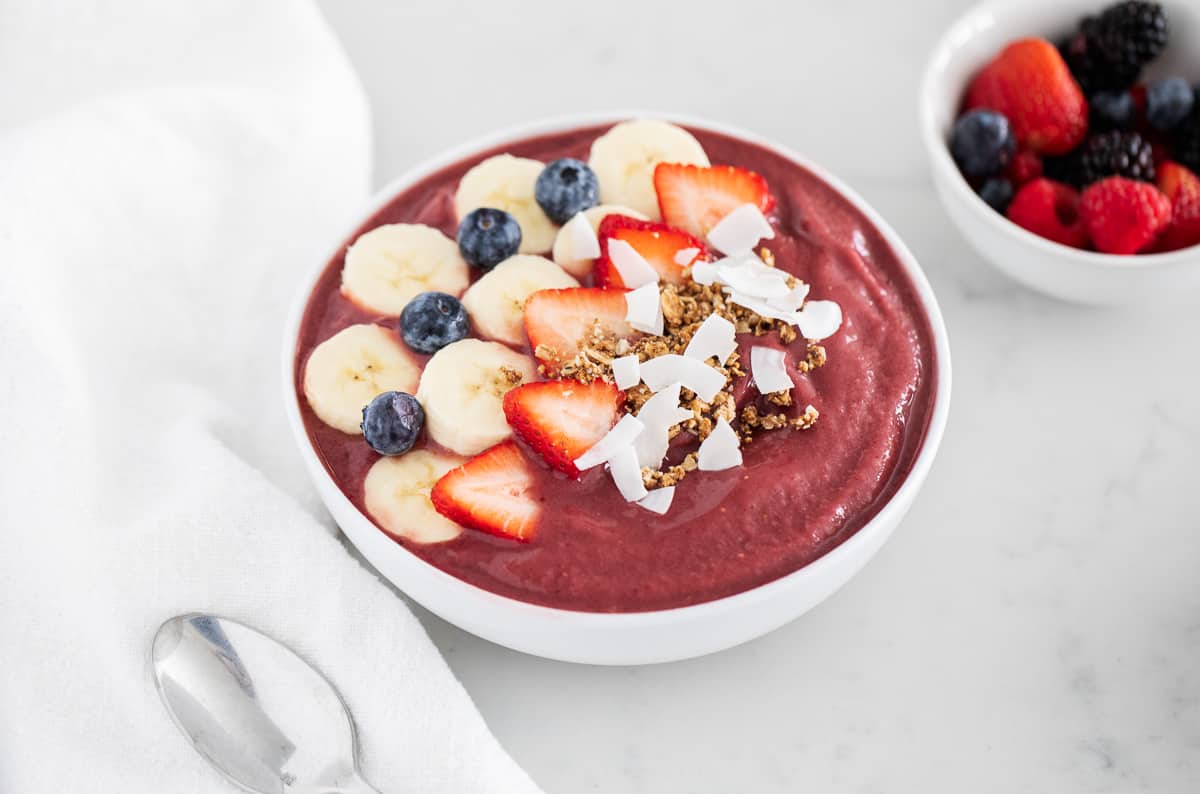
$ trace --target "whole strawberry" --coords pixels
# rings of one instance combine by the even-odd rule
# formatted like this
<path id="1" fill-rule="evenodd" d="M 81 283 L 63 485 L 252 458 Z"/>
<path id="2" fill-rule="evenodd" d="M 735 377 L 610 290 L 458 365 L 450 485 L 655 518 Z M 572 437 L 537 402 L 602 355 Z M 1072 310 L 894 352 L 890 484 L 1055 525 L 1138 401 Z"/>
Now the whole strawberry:
<path id="1" fill-rule="evenodd" d="M 1099 252 L 1114 254 L 1134 254 L 1149 247 L 1170 224 L 1172 215 L 1172 201 L 1154 185 L 1121 177 L 1110 177 L 1089 186 L 1083 193 L 1079 209 L 1093 243 Z"/>
<path id="2" fill-rule="evenodd" d="M 1001 51 L 974 79 L 969 87 L 966 100 L 966 109 L 987 108 L 1003 114 L 1010 121 L 1019 145 L 1042 155 L 1061 155 L 1073 150 L 1085 139 L 1088 128 L 1088 108 L 1087 101 L 1059 52 L 1050 42 L 1038 37 L 1014 42 Z"/>
<path id="3" fill-rule="evenodd" d="M 1172 216 L 1170 224 L 1154 248 L 1157 251 L 1173 251 L 1200 244 L 1200 178 L 1184 166 L 1174 162 L 1164 162 L 1159 169 L 1158 186 L 1172 203 Z"/>
<path id="4" fill-rule="evenodd" d="M 1038 178 L 1024 185 L 1017 193 L 1008 209 L 1007 215 L 1011 221 L 1033 233 L 1064 245 L 1077 248 L 1086 248 L 1088 243 L 1087 229 L 1079 215 L 1079 193 L 1068 185 L 1043 178 Z"/>

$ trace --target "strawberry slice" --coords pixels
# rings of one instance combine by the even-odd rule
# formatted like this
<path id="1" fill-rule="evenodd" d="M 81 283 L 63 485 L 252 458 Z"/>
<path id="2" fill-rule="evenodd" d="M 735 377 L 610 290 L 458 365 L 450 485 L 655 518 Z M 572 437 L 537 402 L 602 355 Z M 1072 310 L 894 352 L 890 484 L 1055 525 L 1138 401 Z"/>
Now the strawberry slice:
<path id="1" fill-rule="evenodd" d="M 594 264 L 594 276 L 597 286 L 625 288 L 622 277 L 608 256 L 608 241 L 612 239 L 623 240 L 636 250 L 659 275 L 663 282 L 679 284 L 683 282 L 685 268 L 701 258 L 708 258 L 704 244 L 688 233 L 671 227 L 666 224 L 639 220 L 621 215 L 608 215 L 603 220 L 598 229 L 601 254 Z M 696 249 L 696 254 L 685 264 L 680 264 L 674 259 L 681 250 Z"/>
<path id="2" fill-rule="evenodd" d="M 764 178 L 757 173 L 727 165 L 705 167 L 672 163 L 659 163 L 654 170 L 654 184 L 663 221 L 667 224 L 701 238 L 736 207 L 749 203 L 756 205 L 764 214 L 774 207 L 775 201 Z"/>
<path id="3" fill-rule="evenodd" d="M 448 472 L 433 485 L 430 497 L 436 510 L 451 520 L 466 527 L 525 542 L 533 538 L 541 508 L 533 493 L 534 481 L 531 467 L 516 442 L 509 440 L 492 447 Z"/>
<path id="4" fill-rule="evenodd" d="M 553 380 L 523 384 L 506 392 L 503 403 L 504 413 L 513 431 L 551 466 L 575 478 L 581 475 L 573 461 L 596 444 L 614 426 L 625 396 L 615 385 L 601 381 L 585 384 L 572 380 Z"/>
<path id="5" fill-rule="evenodd" d="M 634 330 L 625 319 L 627 310 L 624 290 L 596 288 L 565 288 L 534 292 L 526 301 L 524 318 L 525 329 L 535 355 L 544 363 L 552 367 L 572 359 L 580 350 L 580 341 L 591 335 L 597 328 L 604 334 L 620 338 L 634 336 Z"/>

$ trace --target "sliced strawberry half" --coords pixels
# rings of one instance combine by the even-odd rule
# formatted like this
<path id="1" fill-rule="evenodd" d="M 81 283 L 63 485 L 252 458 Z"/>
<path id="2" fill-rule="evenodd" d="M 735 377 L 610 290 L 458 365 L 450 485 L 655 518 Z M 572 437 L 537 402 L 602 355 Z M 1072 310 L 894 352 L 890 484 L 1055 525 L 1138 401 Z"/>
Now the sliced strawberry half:
<path id="1" fill-rule="evenodd" d="M 591 335 L 597 327 L 602 333 L 620 338 L 634 336 L 634 330 L 625 319 L 627 311 L 625 290 L 597 288 L 567 288 L 538 291 L 529 296 L 525 306 L 524 320 L 526 332 L 536 356 L 544 363 L 552 367 L 572 359 L 580 350 L 579 342 Z"/>
<path id="2" fill-rule="evenodd" d="M 705 246 L 692 235 L 663 223 L 639 220 L 621 215 L 609 215 L 603 219 L 598 229 L 601 254 L 594 264 L 594 276 L 597 286 L 622 288 L 626 286 L 619 272 L 608 255 L 608 242 L 613 239 L 623 240 L 636 250 L 659 275 L 663 282 L 679 284 L 683 282 L 685 269 L 697 260 L 708 257 Z M 695 248 L 696 253 L 683 264 L 675 260 L 678 252 Z"/>
<path id="3" fill-rule="evenodd" d="M 573 462 L 602 439 L 617 421 L 625 394 L 614 385 L 600 381 L 584 384 L 574 380 L 553 380 L 523 384 L 508 391 L 503 402 L 505 415 L 514 432 L 551 466 L 573 477 L 579 477 L 580 472 Z"/>
<path id="4" fill-rule="evenodd" d="M 731 211 L 744 204 L 753 204 L 765 213 L 774 207 L 775 201 L 764 178 L 755 172 L 727 165 L 705 167 L 672 163 L 659 163 L 654 170 L 654 182 L 663 222 L 701 238 Z"/>
<path id="5" fill-rule="evenodd" d="M 466 527 L 525 542 L 532 538 L 536 530 L 541 507 L 533 493 L 534 483 L 533 472 L 522 451 L 514 441 L 507 441 L 494 446 L 448 472 L 434 484 L 430 497 L 437 512 Z"/>

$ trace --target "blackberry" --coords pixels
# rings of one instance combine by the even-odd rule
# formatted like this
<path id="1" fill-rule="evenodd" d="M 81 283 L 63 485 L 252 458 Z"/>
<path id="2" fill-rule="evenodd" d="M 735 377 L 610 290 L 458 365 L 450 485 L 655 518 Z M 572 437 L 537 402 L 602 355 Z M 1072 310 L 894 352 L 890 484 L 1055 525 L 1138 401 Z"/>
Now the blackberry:
<path id="1" fill-rule="evenodd" d="M 1135 180 L 1153 182 L 1156 176 L 1152 147 L 1141 135 L 1135 132 L 1110 131 L 1092 136 L 1077 150 L 1061 158 L 1047 158 L 1045 165 L 1046 176 L 1056 181 L 1064 182 L 1080 189 L 1107 177 L 1116 175 Z"/>
<path id="2" fill-rule="evenodd" d="M 1103 57 L 1097 54 L 1085 33 L 1079 32 L 1061 44 L 1059 49 L 1072 74 L 1086 95 L 1090 96 L 1099 91 L 1107 91 L 1120 92 L 1132 85 L 1134 80 L 1127 81 L 1112 68 Z M 1084 20 L 1085 26 L 1092 22 L 1090 17 Z"/>
<path id="3" fill-rule="evenodd" d="M 1066 155 L 1043 158 L 1043 175 L 1047 179 L 1073 186 L 1079 186 L 1085 184 L 1084 177 L 1082 172 L 1080 154 L 1082 149 L 1078 149 Z"/>
<path id="4" fill-rule="evenodd" d="M 1080 32 L 1062 45 L 1062 54 L 1086 93 L 1090 94 L 1099 90 L 1121 91 L 1130 87 L 1137 81 L 1143 68 L 1160 54 L 1167 44 L 1168 26 L 1165 12 L 1160 4 L 1141 0 L 1127 0 L 1107 8 L 1097 17 L 1087 17 L 1081 23 Z"/>
<path id="5" fill-rule="evenodd" d="M 1177 127 L 1174 134 L 1174 159 L 1193 171 L 1200 174 L 1200 104 L 1193 109 L 1190 116 Z"/>

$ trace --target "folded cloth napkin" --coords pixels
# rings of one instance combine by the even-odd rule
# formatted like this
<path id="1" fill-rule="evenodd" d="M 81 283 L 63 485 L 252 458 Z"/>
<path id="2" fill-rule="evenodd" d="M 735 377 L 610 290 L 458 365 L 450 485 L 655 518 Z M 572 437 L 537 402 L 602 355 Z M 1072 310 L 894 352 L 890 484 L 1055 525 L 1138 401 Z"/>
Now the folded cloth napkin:
<path id="1" fill-rule="evenodd" d="M 370 167 L 369 121 L 363 94 L 339 46 L 310 3 L 287 0 L 0 2 L 0 525 L 0 792 L 222 792 L 232 790 L 184 741 L 163 711 L 152 683 L 147 649 L 157 625 L 174 614 L 201 609 L 245 620 L 290 644 L 336 683 L 359 723 L 364 775 L 382 790 L 400 792 L 534 792 L 538 789 L 501 749 L 405 604 L 347 554 L 311 493 L 284 423 L 279 362 L 284 310 L 300 278 L 367 194 Z"/>

